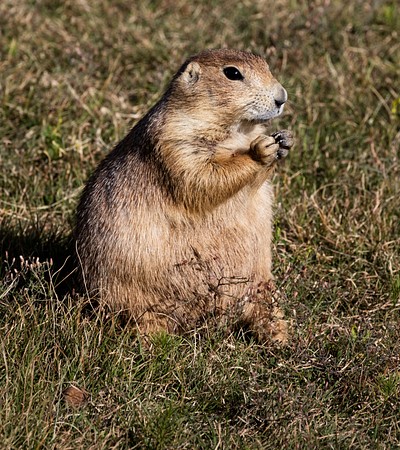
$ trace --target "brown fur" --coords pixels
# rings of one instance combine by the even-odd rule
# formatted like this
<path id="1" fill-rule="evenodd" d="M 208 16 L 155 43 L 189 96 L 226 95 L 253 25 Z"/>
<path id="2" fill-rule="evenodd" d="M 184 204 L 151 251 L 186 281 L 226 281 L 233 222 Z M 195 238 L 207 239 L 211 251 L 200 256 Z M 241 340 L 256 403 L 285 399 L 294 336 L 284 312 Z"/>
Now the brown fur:
<path id="1" fill-rule="evenodd" d="M 274 339 L 282 341 L 286 340 L 286 325 L 274 300 L 271 270 L 271 230 L 273 197 L 270 178 L 277 159 L 286 155 L 292 143 L 291 133 L 283 131 L 274 136 L 263 136 L 263 123 L 280 114 L 283 108 L 275 103 L 286 101 L 286 92 L 271 74 L 265 60 L 252 54 L 230 50 L 215 50 L 201 53 L 189 59 L 176 74 L 163 97 L 102 162 L 85 187 L 77 213 L 76 246 L 82 269 L 82 280 L 89 292 L 98 294 L 101 300 L 114 309 L 128 311 L 144 335 L 162 329 L 172 332 L 181 332 L 195 327 L 211 313 L 228 323 L 235 319 L 247 326 L 262 340 Z M 227 79 L 222 69 L 235 66 L 244 77 L 243 81 Z"/>

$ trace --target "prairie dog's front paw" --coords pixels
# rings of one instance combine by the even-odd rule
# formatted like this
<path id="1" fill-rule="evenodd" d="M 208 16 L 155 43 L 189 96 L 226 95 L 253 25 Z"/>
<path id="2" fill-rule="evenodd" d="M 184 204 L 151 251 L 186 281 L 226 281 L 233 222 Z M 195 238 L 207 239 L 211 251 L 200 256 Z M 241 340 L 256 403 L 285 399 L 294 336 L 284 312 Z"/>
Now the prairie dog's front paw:
<path id="1" fill-rule="evenodd" d="M 276 132 L 271 135 L 275 140 L 275 142 L 279 145 L 279 149 L 277 155 L 277 159 L 281 159 L 286 157 L 288 154 L 291 147 L 293 146 L 294 142 L 293 135 L 291 131 L 287 130 L 282 130 Z"/>
<path id="2" fill-rule="evenodd" d="M 255 140 L 251 142 L 250 147 L 250 155 L 254 160 L 259 162 L 263 165 L 272 165 L 278 158 L 279 145 L 274 137 L 265 135 L 259 135 Z"/>
<path id="3" fill-rule="evenodd" d="M 250 145 L 250 155 L 255 161 L 259 161 L 262 165 L 272 166 L 277 160 L 285 158 L 288 154 L 290 149 L 293 145 L 294 142 L 292 133 L 288 130 L 280 130 L 269 136 L 263 135 L 258 136 Z"/>

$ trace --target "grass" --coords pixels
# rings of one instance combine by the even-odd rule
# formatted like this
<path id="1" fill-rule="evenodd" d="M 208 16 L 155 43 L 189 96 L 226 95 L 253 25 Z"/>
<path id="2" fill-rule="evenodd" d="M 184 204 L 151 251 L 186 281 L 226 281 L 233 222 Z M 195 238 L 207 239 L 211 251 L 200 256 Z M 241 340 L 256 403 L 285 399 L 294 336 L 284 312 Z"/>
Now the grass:
<path id="1" fill-rule="evenodd" d="M 271 449 L 282 448 L 397 448 L 400 444 L 400 34 L 400 11 L 396 1 L 300 1 L 294 0 L 225 2 L 149 0 L 136 4 L 123 0 L 101 2 L 8 0 L 0 3 L 0 353 L 0 448 L 23 448 Z M 151 352 L 142 347 L 134 332 L 105 311 L 88 309 L 87 301 L 64 291 L 62 284 L 69 267 L 69 237 L 81 188 L 94 166 L 161 94 L 169 79 L 187 56 L 207 47 L 224 46 L 251 50 L 266 56 L 274 73 L 288 90 L 290 102 L 285 114 L 272 127 L 293 129 L 297 144 L 276 179 L 276 204 L 274 269 L 292 325 L 292 338 L 285 348 L 266 348 L 240 336 L 225 336 L 220 330 L 180 337 L 157 335 Z M 75 408 L 66 403 L 62 392 L 71 385 L 86 391 L 84 404 Z"/>

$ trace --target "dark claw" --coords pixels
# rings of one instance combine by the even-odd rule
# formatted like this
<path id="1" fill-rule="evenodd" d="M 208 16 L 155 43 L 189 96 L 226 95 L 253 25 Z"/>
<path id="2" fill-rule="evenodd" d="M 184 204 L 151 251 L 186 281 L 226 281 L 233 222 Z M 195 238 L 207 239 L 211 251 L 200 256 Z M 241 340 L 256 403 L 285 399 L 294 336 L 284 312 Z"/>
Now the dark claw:
<path id="1" fill-rule="evenodd" d="M 288 154 L 289 153 L 288 149 L 287 149 L 283 147 L 282 148 L 278 148 L 280 149 L 278 150 L 276 156 L 277 154 L 277 159 L 281 159 L 285 158 Z"/>
<path id="2" fill-rule="evenodd" d="M 290 149 L 293 145 L 294 142 L 292 133 L 288 130 L 282 130 L 274 133 L 270 136 L 274 137 L 275 141 L 281 148 L 286 149 Z M 283 157 L 287 155 L 287 153 L 283 156 Z"/>

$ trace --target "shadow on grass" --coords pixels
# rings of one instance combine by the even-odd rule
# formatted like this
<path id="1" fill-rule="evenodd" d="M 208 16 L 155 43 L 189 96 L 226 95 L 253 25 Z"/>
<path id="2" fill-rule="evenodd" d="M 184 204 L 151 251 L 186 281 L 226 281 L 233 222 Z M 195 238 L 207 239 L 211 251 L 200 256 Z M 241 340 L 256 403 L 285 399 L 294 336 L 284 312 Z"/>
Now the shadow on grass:
<path id="1" fill-rule="evenodd" d="M 77 266 L 74 256 L 73 245 L 73 241 L 71 233 L 67 236 L 57 230 L 46 230 L 39 224 L 35 224 L 25 228 L 20 225 L 15 226 L 4 221 L 0 223 L 0 278 L 8 277 L 12 272 L 16 273 L 21 271 L 24 265 L 35 263 L 47 263 L 50 269 L 48 275 L 54 285 L 56 293 L 59 297 L 63 297 L 68 293 L 72 293 L 76 290 L 77 278 L 76 273 Z"/>

